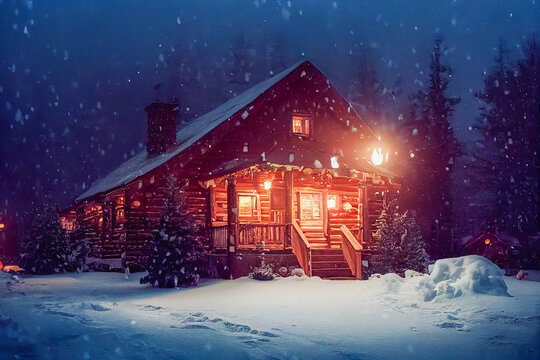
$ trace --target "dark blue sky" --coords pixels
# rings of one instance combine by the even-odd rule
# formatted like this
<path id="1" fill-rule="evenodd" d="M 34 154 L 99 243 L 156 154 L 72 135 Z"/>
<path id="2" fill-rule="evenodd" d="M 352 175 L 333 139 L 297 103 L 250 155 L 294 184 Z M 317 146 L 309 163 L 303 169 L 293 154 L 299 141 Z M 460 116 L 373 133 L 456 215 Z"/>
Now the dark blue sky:
<path id="1" fill-rule="evenodd" d="M 354 72 L 354 56 L 359 47 L 370 49 L 380 77 L 391 88 L 399 77 L 405 94 L 415 92 L 426 79 L 425 73 L 435 33 L 443 33 L 448 50 L 446 59 L 455 71 L 450 93 L 463 98 L 452 120 L 457 135 L 466 142 L 474 138 L 468 128 L 475 120 L 477 104 L 472 94 L 482 88 L 483 74 L 491 65 L 498 39 L 503 36 L 514 54 L 518 55 L 522 37 L 540 31 L 540 4 L 537 0 L 427 1 L 423 0 L 349 1 L 268 1 L 155 1 L 125 0 L 117 1 L 87 0 L 69 1 L 51 0 L 29 1 L 0 0 L 0 165 L 0 208 L 19 208 L 33 199 L 28 189 L 36 186 L 55 192 L 64 206 L 93 182 L 142 146 L 145 140 L 145 115 L 141 109 L 156 98 L 155 84 L 167 82 L 167 75 L 173 66 L 171 48 L 184 43 L 184 55 L 210 69 L 221 60 L 225 63 L 232 40 L 244 33 L 260 54 L 273 37 L 282 34 L 287 40 L 291 62 L 309 57 L 345 95 Z M 210 84 L 216 79 L 204 74 L 201 82 Z M 190 55 L 188 45 L 203 49 Z M 208 106 L 214 105 L 220 99 L 207 99 Z M 184 108 L 196 106 L 179 99 Z"/>

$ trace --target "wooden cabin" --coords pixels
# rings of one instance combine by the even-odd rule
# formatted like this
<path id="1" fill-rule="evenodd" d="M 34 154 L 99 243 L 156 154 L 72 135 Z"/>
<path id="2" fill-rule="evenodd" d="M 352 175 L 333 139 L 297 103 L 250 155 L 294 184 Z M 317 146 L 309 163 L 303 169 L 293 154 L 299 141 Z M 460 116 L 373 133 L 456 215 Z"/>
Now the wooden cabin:
<path id="1" fill-rule="evenodd" d="M 148 118 L 148 138 L 147 149 L 125 162 L 78 197 L 74 205 L 61 214 L 63 226 L 70 231 L 83 225 L 92 241 L 93 255 L 105 259 L 118 258 L 124 252 L 133 264 L 148 251 L 150 235 L 161 215 L 167 178 L 170 174 L 189 183 L 184 189 L 189 210 L 208 235 L 204 244 L 208 259 L 218 274 L 236 277 L 246 275 L 258 262 L 259 254 L 264 251 L 266 261 L 279 266 L 301 266 L 307 275 L 334 278 L 362 278 L 362 267 L 370 266 L 367 259 L 376 242 L 374 224 L 387 193 L 398 189 L 394 173 L 384 168 L 384 146 L 354 110 L 311 62 L 303 61 L 257 85 L 176 131 L 177 106 L 155 102 L 145 108 Z"/>
<path id="2" fill-rule="evenodd" d="M 519 261 L 520 249 L 522 247 L 518 239 L 508 234 L 496 230 L 489 229 L 475 236 L 469 236 L 463 239 L 463 245 L 467 255 L 480 255 L 487 258 L 504 270 L 518 269 L 520 268 Z"/>

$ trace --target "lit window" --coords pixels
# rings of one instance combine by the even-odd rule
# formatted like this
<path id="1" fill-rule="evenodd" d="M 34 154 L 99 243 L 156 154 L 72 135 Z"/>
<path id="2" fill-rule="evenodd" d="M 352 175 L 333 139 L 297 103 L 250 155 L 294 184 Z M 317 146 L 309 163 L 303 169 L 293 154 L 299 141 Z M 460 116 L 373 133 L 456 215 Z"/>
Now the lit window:
<path id="1" fill-rule="evenodd" d="M 67 231 L 74 231 L 75 229 L 75 220 L 67 217 L 60 217 L 60 223 L 62 228 Z"/>
<path id="2" fill-rule="evenodd" d="M 330 195 L 329 193 L 328 197 L 327 204 L 328 209 L 336 209 L 337 207 L 337 195 Z"/>
<path id="3" fill-rule="evenodd" d="M 257 194 L 244 195 L 238 195 L 238 201 L 239 217 L 246 217 L 253 218 L 259 216 L 259 199 Z"/>
<path id="4" fill-rule="evenodd" d="M 114 213 L 115 217 L 115 222 L 122 222 L 124 219 L 125 215 L 124 206 L 125 200 L 123 196 L 117 196 L 115 199 Z"/>
<path id="5" fill-rule="evenodd" d="M 312 119 L 310 115 L 306 115 L 292 114 L 292 133 L 294 134 L 308 137 L 311 136 L 312 130 Z"/>

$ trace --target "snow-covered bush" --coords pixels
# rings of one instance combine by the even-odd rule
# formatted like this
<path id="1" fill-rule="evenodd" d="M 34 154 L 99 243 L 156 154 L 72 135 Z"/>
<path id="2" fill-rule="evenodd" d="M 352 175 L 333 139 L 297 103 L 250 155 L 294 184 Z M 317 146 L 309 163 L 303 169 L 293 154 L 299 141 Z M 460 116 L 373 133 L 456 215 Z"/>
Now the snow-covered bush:
<path id="1" fill-rule="evenodd" d="M 70 248 L 65 231 L 62 229 L 56 205 L 51 199 L 47 198 L 37 212 L 30 231 L 25 238 L 21 251 L 21 266 L 27 272 L 35 274 L 47 274 L 56 273 L 72 269 L 69 257 L 70 253 Z"/>
<path id="2" fill-rule="evenodd" d="M 202 265 L 201 256 L 202 252 L 201 237 L 199 228 L 188 212 L 185 203 L 183 190 L 178 191 L 175 178 L 169 178 L 166 192 L 165 207 L 157 229 L 153 230 L 152 245 L 152 251 L 150 255 L 144 258 L 144 265 L 149 274 L 139 279 L 142 284 L 146 283 L 160 287 L 173 287 L 194 285 L 198 283 Z M 177 198 L 174 193 L 180 194 Z"/>
<path id="3" fill-rule="evenodd" d="M 257 280 L 266 281 L 273 280 L 274 278 L 272 266 L 270 264 L 266 264 L 265 259 L 264 253 L 263 252 L 260 256 L 260 260 L 261 262 L 259 267 L 254 268 L 252 272 L 249 275 L 250 278 Z"/>
<path id="4" fill-rule="evenodd" d="M 432 273 L 420 281 L 420 287 L 425 289 L 425 299 L 428 301 L 436 297 L 447 298 L 453 298 L 472 293 L 502 296 L 508 296 L 507 287 L 503 279 L 504 273 L 499 267 L 486 258 L 478 255 L 469 255 L 456 258 L 441 259 L 436 262 Z"/>
<path id="5" fill-rule="evenodd" d="M 394 202 L 384 206 L 378 221 L 379 229 L 380 241 L 377 248 L 377 252 L 371 257 L 371 271 L 377 273 L 394 273 L 403 274 L 407 270 L 412 270 L 424 273 L 427 269 L 428 257 L 425 247 L 425 243 L 420 230 L 413 216 L 408 212 L 401 212 Z"/>

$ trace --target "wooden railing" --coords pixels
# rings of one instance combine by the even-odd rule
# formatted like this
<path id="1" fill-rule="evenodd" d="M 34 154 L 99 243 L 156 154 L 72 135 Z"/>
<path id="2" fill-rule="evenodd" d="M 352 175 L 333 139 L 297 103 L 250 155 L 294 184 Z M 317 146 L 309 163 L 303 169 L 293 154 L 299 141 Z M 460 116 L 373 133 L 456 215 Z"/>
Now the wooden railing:
<path id="1" fill-rule="evenodd" d="M 239 231 L 238 248 L 256 248 L 285 249 L 286 245 L 286 224 L 253 224 L 239 224 Z"/>
<path id="2" fill-rule="evenodd" d="M 350 230 L 345 226 L 345 225 L 341 226 L 342 248 L 343 253 L 349 267 L 353 275 L 357 279 L 362 279 L 362 253 L 363 247 L 352 234 Z"/>
<path id="3" fill-rule="evenodd" d="M 212 229 L 212 240 L 213 248 L 216 249 L 226 249 L 227 247 L 228 230 L 228 226 L 227 225 L 223 225 L 221 226 L 213 226 Z"/>
<path id="4" fill-rule="evenodd" d="M 311 246 L 308 241 L 298 223 L 296 220 L 293 220 L 291 226 L 291 241 L 292 249 L 300 265 L 304 271 L 307 276 L 312 276 L 311 257 Z"/>

